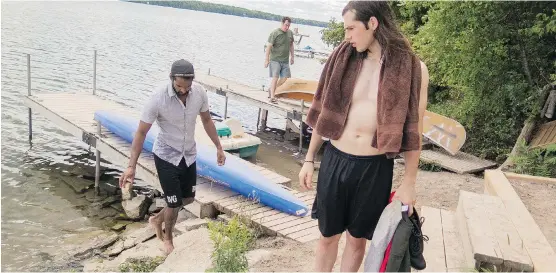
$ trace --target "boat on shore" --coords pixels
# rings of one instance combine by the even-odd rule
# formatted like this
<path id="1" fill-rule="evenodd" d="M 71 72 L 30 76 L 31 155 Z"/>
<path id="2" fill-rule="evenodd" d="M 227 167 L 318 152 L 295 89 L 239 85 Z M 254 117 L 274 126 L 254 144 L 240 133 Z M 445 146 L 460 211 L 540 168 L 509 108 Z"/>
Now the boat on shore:
<path id="1" fill-rule="evenodd" d="M 200 141 L 197 144 L 197 154 L 196 158 L 197 174 L 229 188 L 251 200 L 259 202 L 265 205 L 294 216 L 305 216 L 309 211 L 305 203 L 278 184 L 274 183 L 255 169 L 246 164 L 245 161 L 235 156 L 230 156 L 226 158 L 226 163 L 220 167 L 217 163 L 215 147 Z M 119 114 L 115 112 L 96 110 L 93 118 L 108 130 L 131 144 L 140 121 L 136 118 Z M 152 152 L 154 145 L 156 141 L 156 137 L 160 130 L 157 124 L 151 128 L 146 137 L 143 146 L 144 151 Z M 204 133 L 204 129 L 196 127 L 196 131 Z M 198 118 L 197 126 L 203 126 Z"/>
<path id="2" fill-rule="evenodd" d="M 258 137 L 245 132 L 242 125 L 239 120 L 233 118 L 229 118 L 222 121 L 216 121 L 215 124 L 216 130 L 222 146 L 225 151 L 236 154 L 241 158 L 248 158 L 256 155 L 259 147 L 262 142 Z M 196 141 L 209 145 L 214 146 L 213 142 L 208 136 L 202 127 L 202 123 L 198 119 L 197 124 L 201 124 L 201 128 L 196 128 Z"/>

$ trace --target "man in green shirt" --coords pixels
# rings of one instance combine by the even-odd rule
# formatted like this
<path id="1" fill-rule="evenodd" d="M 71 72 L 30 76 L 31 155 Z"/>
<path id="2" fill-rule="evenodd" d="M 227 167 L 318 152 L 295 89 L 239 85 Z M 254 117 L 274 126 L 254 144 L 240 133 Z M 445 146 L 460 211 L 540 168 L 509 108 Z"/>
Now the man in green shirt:
<path id="1" fill-rule="evenodd" d="M 290 64 L 294 65 L 294 50 L 293 43 L 294 41 L 293 32 L 289 30 L 291 23 L 291 19 L 288 17 L 283 17 L 281 21 L 281 27 L 276 29 L 270 34 L 267 42 L 267 46 L 265 62 L 265 68 L 269 67 L 269 74 L 272 79 L 270 89 L 270 101 L 276 104 L 275 93 L 276 88 L 285 82 L 287 78 L 291 78 L 291 71 L 288 63 L 289 55 L 291 54 Z"/>

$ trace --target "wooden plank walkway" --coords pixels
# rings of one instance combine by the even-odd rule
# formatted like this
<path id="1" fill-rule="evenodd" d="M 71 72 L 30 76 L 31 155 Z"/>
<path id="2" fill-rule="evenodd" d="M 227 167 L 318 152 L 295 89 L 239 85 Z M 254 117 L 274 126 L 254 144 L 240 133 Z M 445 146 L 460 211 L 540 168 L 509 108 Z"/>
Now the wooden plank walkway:
<path id="1" fill-rule="evenodd" d="M 426 206 L 422 206 L 419 215 L 425 219 L 422 227 L 422 231 L 429 239 L 424 244 L 424 249 L 423 254 L 427 264 L 423 272 L 468 272 L 473 269 L 466 264 L 461 238 L 459 234 L 455 213 L 451 211 Z"/>
<path id="2" fill-rule="evenodd" d="M 315 197 L 316 191 L 300 192 L 285 188 L 307 204 L 309 212 L 305 217 L 292 216 L 246 199 L 242 196 L 236 195 L 225 198 L 214 202 L 217 209 L 230 215 L 234 215 L 238 214 L 244 217 L 249 223 L 262 228 L 264 233 L 272 235 L 280 235 L 301 242 L 308 242 L 320 238 L 320 232 L 318 228 L 318 221 L 311 218 L 310 214 Z"/>
<path id="3" fill-rule="evenodd" d="M 482 159 L 466 153 L 458 152 L 454 157 L 443 150 L 422 150 L 420 157 L 423 161 L 427 162 L 434 163 L 446 169 L 454 172 L 459 174 L 479 172 L 489 168 L 495 167 L 497 164 L 494 162 Z"/>
<path id="4" fill-rule="evenodd" d="M 42 115 L 56 124 L 61 128 L 100 151 L 102 156 L 113 162 L 127 163 L 129 159 L 131 144 L 102 127 L 100 137 L 96 137 L 97 127 L 94 117 L 94 112 L 98 110 L 106 110 L 129 116 L 139 116 L 139 112 L 125 107 L 112 101 L 88 94 L 55 93 L 57 94 L 40 94 L 24 97 L 25 105 L 33 109 L 34 113 Z M 199 217 L 215 217 L 218 210 L 231 215 L 239 213 L 243 215 L 249 213 L 248 215 L 255 225 L 260 225 L 263 230 L 271 234 L 279 234 L 303 242 L 318 238 L 317 220 L 310 220 L 310 216 L 302 217 L 291 216 L 259 204 L 253 204 L 248 207 L 244 206 L 251 202 L 229 189 L 202 177 L 199 177 L 196 192 L 195 202 L 187 207 Z M 144 181 L 156 189 L 161 190 L 157 175 L 152 153 L 143 151 L 138 161 L 137 172 L 137 177 Z M 289 179 L 260 166 L 244 161 L 250 167 L 259 172 L 273 182 L 282 185 L 289 183 Z M 315 195 L 315 192 L 300 193 L 283 186 L 311 206 Z M 227 153 L 228 158 L 235 155 Z"/>
<path id="5" fill-rule="evenodd" d="M 535 134 L 535 135 L 531 141 L 530 145 L 532 148 L 543 147 L 556 143 L 556 120 L 540 125 Z"/>
<path id="6" fill-rule="evenodd" d="M 268 98 L 268 91 L 262 90 L 262 86 L 259 88 L 249 86 L 213 75 L 198 73 L 195 77 L 195 81 L 205 87 L 209 92 L 213 92 L 220 95 L 229 97 L 231 99 L 246 103 L 255 107 L 285 116 L 290 119 L 300 121 L 301 119 L 305 122 L 308 109 L 307 105 L 303 109 L 303 115 L 301 115 L 301 104 L 300 102 L 296 105 L 291 102 L 287 102 L 280 100 L 275 104 L 270 102 Z"/>

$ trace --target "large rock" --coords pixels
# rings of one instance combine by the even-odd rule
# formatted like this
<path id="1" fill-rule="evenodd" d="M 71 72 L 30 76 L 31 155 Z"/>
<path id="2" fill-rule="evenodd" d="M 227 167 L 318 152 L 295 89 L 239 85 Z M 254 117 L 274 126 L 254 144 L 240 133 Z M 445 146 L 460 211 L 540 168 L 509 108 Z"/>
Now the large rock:
<path id="1" fill-rule="evenodd" d="M 204 228 L 200 228 L 182 234 L 174 238 L 174 251 L 166 258 L 165 262 L 156 268 L 154 272 L 205 272 L 206 269 L 212 267 L 211 256 L 213 249 L 213 244 L 209 237 L 208 229 Z"/>
<path id="2" fill-rule="evenodd" d="M 118 240 L 118 235 L 114 233 L 107 234 L 102 234 L 94 238 L 88 243 L 82 246 L 73 253 L 73 257 L 85 258 L 93 255 L 105 248 L 111 245 Z"/>
<path id="3" fill-rule="evenodd" d="M 83 272 L 120 272 L 119 268 L 120 264 L 124 263 L 128 258 L 139 258 L 148 257 L 153 258 L 166 256 L 162 250 L 162 243 L 160 240 L 156 240 L 152 239 L 142 243 L 137 244 L 135 247 L 128 249 L 124 251 L 119 255 L 111 260 L 99 259 L 93 259 L 85 262 L 84 265 Z"/>
<path id="4" fill-rule="evenodd" d="M 143 219 L 147 212 L 152 202 L 151 199 L 143 195 L 139 195 L 129 200 L 122 200 L 122 206 L 126 215 L 131 219 L 137 220 L 139 219 Z"/>
<path id="5" fill-rule="evenodd" d="M 179 223 L 175 224 L 175 229 L 185 233 L 185 232 L 200 228 L 201 227 L 206 227 L 208 223 L 206 219 L 201 219 L 197 218 L 195 219 L 188 219 Z"/>
<path id="6" fill-rule="evenodd" d="M 126 183 L 122 189 L 122 200 L 131 200 L 134 196 L 135 198 L 135 193 L 134 195 L 132 184 L 128 183 Z"/>
<path id="7" fill-rule="evenodd" d="M 60 179 L 78 194 L 87 192 L 90 189 L 94 188 L 94 182 L 89 180 L 83 179 L 78 177 L 70 176 L 60 176 Z"/>
<path id="8" fill-rule="evenodd" d="M 141 228 L 124 232 L 120 237 L 120 240 L 113 245 L 113 246 L 106 250 L 104 254 L 109 256 L 113 256 L 117 255 L 123 251 L 131 248 L 143 242 L 147 241 L 155 236 L 154 230 L 148 225 L 145 227 Z"/>

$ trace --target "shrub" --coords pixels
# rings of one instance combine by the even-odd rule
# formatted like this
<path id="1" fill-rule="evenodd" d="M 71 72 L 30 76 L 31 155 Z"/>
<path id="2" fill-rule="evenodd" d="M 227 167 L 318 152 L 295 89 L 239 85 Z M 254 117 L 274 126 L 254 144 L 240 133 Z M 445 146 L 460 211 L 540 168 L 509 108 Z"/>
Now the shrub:
<path id="1" fill-rule="evenodd" d="M 535 148 L 531 149 L 526 146 L 525 141 L 520 141 L 518 144 L 518 149 L 516 153 L 512 158 L 514 164 L 512 171 L 517 173 L 556 178 L 556 144 L 549 145 L 545 148 Z"/>
<path id="2" fill-rule="evenodd" d="M 208 223 L 208 226 L 210 237 L 214 244 L 214 250 L 211 256 L 214 267 L 206 271 L 219 272 L 246 272 L 248 269 L 248 263 L 246 255 L 254 242 L 255 236 L 253 232 L 242 222 L 240 218 L 236 215 L 227 223 L 219 221 L 213 221 Z"/>

